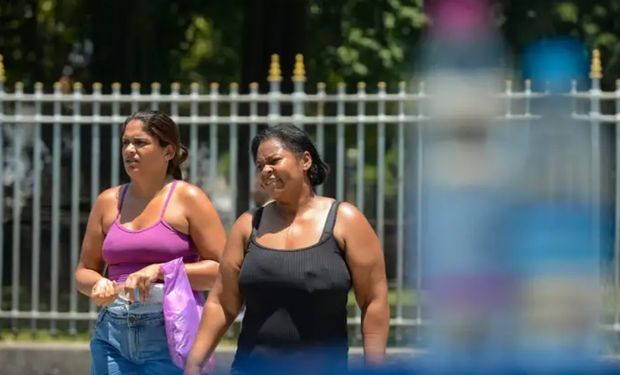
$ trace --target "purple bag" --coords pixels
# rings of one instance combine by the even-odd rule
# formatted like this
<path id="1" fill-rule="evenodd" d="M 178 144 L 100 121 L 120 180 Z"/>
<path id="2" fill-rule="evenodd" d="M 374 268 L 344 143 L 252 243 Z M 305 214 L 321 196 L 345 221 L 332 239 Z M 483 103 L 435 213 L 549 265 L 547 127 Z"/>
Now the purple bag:
<path id="1" fill-rule="evenodd" d="M 162 265 L 161 269 L 164 276 L 164 287 L 163 310 L 168 347 L 173 362 L 180 368 L 184 368 L 187 357 L 190 352 L 200 324 L 204 302 L 204 296 L 192 290 L 184 266 L 183 259 L 179 257 Z M 212 355 L 204 366 L 202 373 L 211 373 L 214 366 L 214 359 Z"/>

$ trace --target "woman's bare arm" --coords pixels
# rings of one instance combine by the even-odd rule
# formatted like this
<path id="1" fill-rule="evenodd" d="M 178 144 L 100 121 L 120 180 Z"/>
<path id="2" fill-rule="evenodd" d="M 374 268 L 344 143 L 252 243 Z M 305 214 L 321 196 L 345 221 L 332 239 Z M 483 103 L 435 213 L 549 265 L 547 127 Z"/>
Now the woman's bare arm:
<path id="1" fill-rule="evenodd" d="M 347 202 L 339 205 L 336 227 L 334 233 L 344 244 L 344 249 L 347 263 L 351 272 L 355 296 L 362 313 L 362 327 L 364 352 L 367 363 L 383 363 L 389 330 L 389 316 L 388 293 L 384 257 L 379 240 L 364 215 L 355 207 Z"/>

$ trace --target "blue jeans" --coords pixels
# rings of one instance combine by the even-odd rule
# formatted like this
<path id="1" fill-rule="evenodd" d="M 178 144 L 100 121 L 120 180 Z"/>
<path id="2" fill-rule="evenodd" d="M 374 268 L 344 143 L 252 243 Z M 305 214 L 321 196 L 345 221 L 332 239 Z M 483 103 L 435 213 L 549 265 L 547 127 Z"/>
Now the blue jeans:
<path id="1" fill-rule="evenodd" d="M 118 299 L 100 311 L 90 345 L 92 362 L 91 367 L 91 375 L 107 375 L 134 374 L 138 375 L 182 374 L 183 370 L 177 367 L 172 361 L 168 349 L 164 325 L 162 303 L 138 303 L 130 304 L 122 299 Z"/>

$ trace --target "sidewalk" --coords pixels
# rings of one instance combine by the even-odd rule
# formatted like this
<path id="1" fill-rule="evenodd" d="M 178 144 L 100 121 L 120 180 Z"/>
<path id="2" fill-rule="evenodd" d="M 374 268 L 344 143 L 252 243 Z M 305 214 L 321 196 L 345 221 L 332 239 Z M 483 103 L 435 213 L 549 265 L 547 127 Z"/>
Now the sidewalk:
<path id="1" fill-rule="evenodd" d="M 11 342 L 9 343 L 0 343 L 0 362 L 2 375 L 20 375 L 24 374 L 35 375 L 76 375 L 89 373 L 90 359 L 90 353 L 88 343 L 45 343 Z M 227 373 L 234 355 L 235 347 L 221 347 L 216 350 L 216 374 Z M 397 363 L 404 360 L 421 352 L 406 348 L 389 348 L 388 353 L 388 363 Z M 361 363 L 362 357 L 362 349 L 357 347 L 349 349 L 350 357 L 350 363 L 353 365 Z"/>

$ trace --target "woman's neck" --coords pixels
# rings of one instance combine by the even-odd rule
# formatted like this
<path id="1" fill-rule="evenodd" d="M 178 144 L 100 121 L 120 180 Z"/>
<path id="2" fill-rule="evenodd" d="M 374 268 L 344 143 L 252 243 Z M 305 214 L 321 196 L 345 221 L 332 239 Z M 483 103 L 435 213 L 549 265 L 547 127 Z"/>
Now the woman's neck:
<path id="1" fill-rule="evenodd" d="M 294 199 L 290 201 L 276 201 L 275 203 L 277 207 L 280 214 L 287 219 L 292 219 L 298 215 L 301 212 L 305 211 L 311 204 L 316 195 L 313 190 L 309 189 Z"/>
<path id="2" fill-rule="evenodd" d="M 165 185 L 166 185 L 173 179 L 169 176 L 166 175 L 150 178 L 132 179 L 130 187 L 132 195 L 136 198 L 141 199 L 151 199 L 161 191 Z"/>

